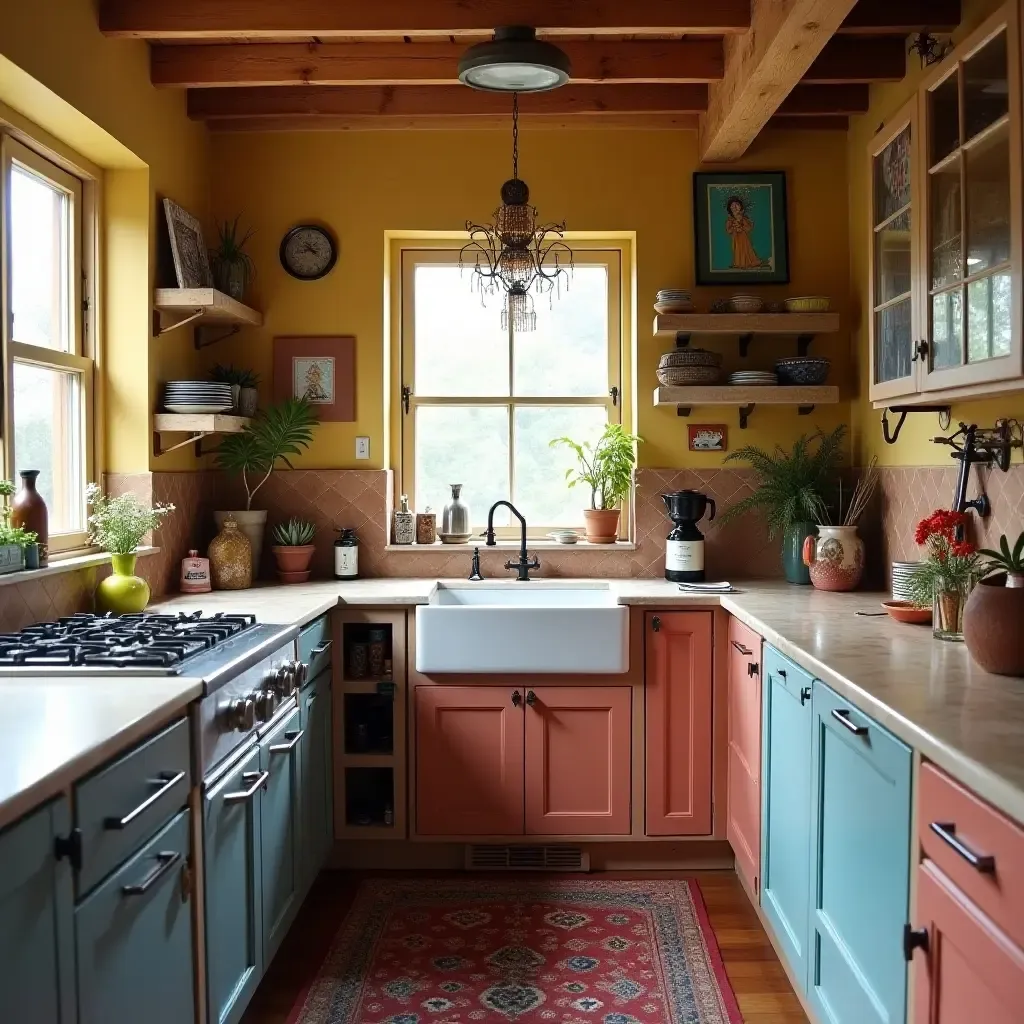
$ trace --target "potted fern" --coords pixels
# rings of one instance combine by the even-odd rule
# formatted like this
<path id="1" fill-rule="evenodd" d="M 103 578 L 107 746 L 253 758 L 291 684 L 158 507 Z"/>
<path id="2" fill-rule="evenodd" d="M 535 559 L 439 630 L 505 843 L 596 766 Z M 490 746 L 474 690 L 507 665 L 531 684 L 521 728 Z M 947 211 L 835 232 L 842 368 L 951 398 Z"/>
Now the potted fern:
<path id="1" fill-rule="evenodd" d="M 1024 676 L 1024 594 L 1024 531 L 1011 547 L 1006 535 L 1000 536 L 999 550 L 983 549 L 978 553 L 987 559 L 982 568 L 984 576 L 972 591 L 964 609 L 963 622 L 964 642 L 973 659 L 984 669 L 999 675 Z"/>
<path id="2" fill-rule="evenodd" d="M 635 447 L 642 439 L 627 432 L 618 424 L 609 423 L 595 445 L 590 442 L 578 443 L 567 437 L 556 438 L 549 443 L 551 447 L 565 446 L 572 450 L 578 461 L 578 468 L 567 470 L 565 475 L 570 489 L 582 483 L 590 490 L 590 507 L 583 511 L 586 530 L 586 538 L 589 543 L 611 544 L 617 541 L 621 501 L 629 495 L 636 458 Z"/>
<path id="3" fill-rule="evenodd" d="M 234 518 L 239 528 L 249 539 L 252 552 L 253 578 L 258 574 L 267 514 L 265 510 L 253 510 L 254 497 L 280 462 L 294 469 L 289 457 L 301 454 L 312 442 L 313 428 L 318 422 L 312 407 L 306 400 L 292 398 L 259 412 L 249 425 L 240 432 L 225 437 L 216 451 L 216 464 L 218 468 L 240 476 L 246 497 L 245 510 L 216 511 L 214 515 L 219 530 L 229 516 Z"/>
<path id="4" fill-rule="evenodd" d="M 788 452 L 778 446 L 771 453 L 750 445 L 727 454 L 725 462 L 741 460 L 749 463 L 758 479 L 754 491 L 727 510 L 721 518 L 723 523 L 749 512 L 757 512 L 763 517 L 770 540 L 782 535 L 782 558 L 785 578 L 790 583 L 808 585 L 811 577 L 802 557 L 805 538 L 817 535 L 817 525 L 824 517 L 824 495 L 830 492 L 838 473 L 846 427 L 842 424 L 827 434 L 820 431 L 799 438 Z"/>
<path id="5" fill-rule="evenodd" d="M 272 532 L 273 545 L 271 549 L 277 564 L 277 574 L 280 581 L 285 584 L 305 582 L 310 576 L 309 565 L 315 550 L 313 543 L 315 528 L 311 522 L 294 517 L 285 522 L 277 525 Z"/>

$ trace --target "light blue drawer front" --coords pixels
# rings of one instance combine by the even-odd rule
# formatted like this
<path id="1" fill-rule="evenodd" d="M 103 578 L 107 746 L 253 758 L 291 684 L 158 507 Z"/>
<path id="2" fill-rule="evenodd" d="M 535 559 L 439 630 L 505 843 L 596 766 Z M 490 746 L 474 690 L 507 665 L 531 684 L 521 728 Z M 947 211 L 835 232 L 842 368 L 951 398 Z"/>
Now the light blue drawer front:
<path id="1" fill-rule="evenodd" d="M 298 657 L 307 667 L 307 683 L 331 665 L 331 652 L 330 617 L 325 614 L 302 629 L 298 637 Z"/>
<path id="2" fill-rule="evenodd" d="M 181 720 L 101 769 L 75 787 L 75 820 L 82 833 L 82 867 L 78 876 L 78 893 L 80 898 L 143 843 L 187 802 L 191 781 L 189 728 L 187 720 Z"/>
<path id="3" fill-rule="evenodd" d="M 811 870 L 809 995 L 823 1022 L 839 1024 L 901 1024 L 905 1020 L 907 969 L 902 950 L 902 932 L 909 913 L 911 749 L 820 681 L 815 681 L 813 695 L 813 751 L 816 785 L 812 813 L 813 844 Z"/>
<path id="4" fill-rule="evenodd" d="M 143 848 L 90 895 L 75 911 L 80 1024 L 118 1024 L 138 1021 L 147 1024 L 188 1024 L 195 1020 L 193 954 L 190 890 L 184 885 L 189 854 L 189 810 L 182 812 Z"/>
<path id="5" fill-rule="evenodd" d="M 797 979 L 805 985 L 807 965 L 808 887 L 811 839 L 811 676 L 766 644 L 763 657 L 762 772 L 762 823 L 761 906 L 777 937 L 779 949 L 787 958 Z"/>

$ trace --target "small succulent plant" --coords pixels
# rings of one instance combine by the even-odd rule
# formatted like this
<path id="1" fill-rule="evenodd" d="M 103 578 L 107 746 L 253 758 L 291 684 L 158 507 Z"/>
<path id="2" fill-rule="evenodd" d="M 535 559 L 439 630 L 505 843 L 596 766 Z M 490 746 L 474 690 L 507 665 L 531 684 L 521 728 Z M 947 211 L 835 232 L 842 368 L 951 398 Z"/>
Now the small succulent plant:
<path id="1" fill-rule="evenodd" d="M 309 545 L 315 536 L 315 528 L 313 523 L 294 517 L 284 523 L 278 524 L 273 531 L 273 540 L 277 546 L 297 547 Z"/>
<path id="2" fill-rule="evenodd" d="M 236 384 L 242 387 L 256 388 L 260 381 L 260 375 L 251 369 L 235 368 L 232 363 L 227 366 L 217 363 L 211 372 L 211 376 L 214 381 L 223 383 Z"/>

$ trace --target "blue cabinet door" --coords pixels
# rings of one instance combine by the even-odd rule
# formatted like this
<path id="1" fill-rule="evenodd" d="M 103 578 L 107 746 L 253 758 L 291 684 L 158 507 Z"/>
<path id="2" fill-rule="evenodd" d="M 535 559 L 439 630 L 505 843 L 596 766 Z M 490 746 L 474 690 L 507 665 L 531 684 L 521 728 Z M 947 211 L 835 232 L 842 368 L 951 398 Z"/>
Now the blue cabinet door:
<path id="1" fill-rule="evenodd" d="M 811 841 L 811 676 L 766 644 L 763 663 L 762 768 L 762 831 L 761 906 L 774 931 L 779 951 L 786 957 L 799 985 L 806 986 L 808 909 L 808 877 Z"/>
<path id="2" fill-rule="evenodd" d="M 209 1024 L 237 1024 L 262 977 L 262 886 L 260 862 L 260 794 L 261 780 L 259 747 L 254 745 L 204 793 L 205 950 L 207 973 L 207 1017 Z"/>
<path id="3" fill-rule="evenodd" d="M 303 737 L 301 747 L 302 824 L 303 828 L 302 843 L 305 876 L 304 891 L 310 886 L 324 864 L 333 844 L 333 800 L 331 744 L 331 694 L 329 673 L 322 673 L 302 692 L 301 701 Z"/>
<path id="4" fill-rule="evenodd" d="M 55 836 L 68 836 L 70 817 L 66 800 L 60 799 L 36 811 L 0 833 L 0 1022 L 22 1021 L 37 1024 L 72 1024 L 76 1019 L 74 991 L 73 906 L 71 871 L 67 858 L 57 860 L 54 851 Z"/>
<path id="5" fill-rule="evenodd" d="M 190 811 L 184 810 L 103 882 L 75 909 L 75 928 L 80 1024 L 114 1024 L 141 1020 L 149 1024 L 188 1024 L 196 1020 L 195 1009 L 192 922 L 188 865 L 190 845 Z"/>
<path id="6" fill-rule="evenodd" d="M 908 747 L 817 680 L 813 689 L 813 751 L 816 786 L 813 803 L 808 990 L 822 1024 L 901 1024 L 905 1017 L 907 967 L 902 950 L 903 925 L 908 921 L 911 752 Z"/>
<path id="7" fill-rule="evenodd" d="M 276 722 L 269 733 L 260 740 L 260 768 L 269 775 L 261 797 L 261 861 L 264 970 L 271 961 L 295 916 L 302 899 L 303 867 L 301 836 L 300 746 L 304 733 L 299 726 L 300 710 L 296 707 Z"/>

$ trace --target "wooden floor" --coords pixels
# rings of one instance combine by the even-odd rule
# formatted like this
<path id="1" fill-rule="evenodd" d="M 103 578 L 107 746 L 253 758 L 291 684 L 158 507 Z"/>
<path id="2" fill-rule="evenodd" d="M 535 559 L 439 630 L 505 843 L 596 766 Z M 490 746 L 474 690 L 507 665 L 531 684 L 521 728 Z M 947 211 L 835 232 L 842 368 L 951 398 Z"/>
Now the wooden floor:
<path id="1" fill-rule="evenodd" d="M 679 874 L 665 872 L 651 875 L 616 873 L 608 878 L 684 877 L 697 878 L 745 1024 L 806 1024 L 807 1020 L 756 914 L 733 872 L 702 871 Z M 314 885 L 296 921 L 257 992 L 241 1024 L 285 1024 L 298 994 L 313 980 L 353 894 L 360 875 L 344 872 L 324 872 Z"/>

